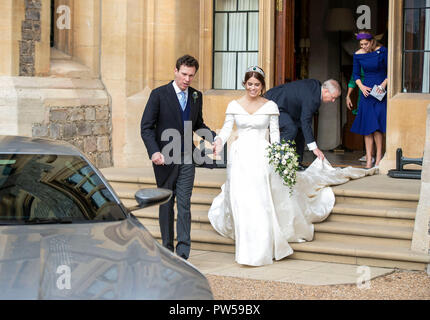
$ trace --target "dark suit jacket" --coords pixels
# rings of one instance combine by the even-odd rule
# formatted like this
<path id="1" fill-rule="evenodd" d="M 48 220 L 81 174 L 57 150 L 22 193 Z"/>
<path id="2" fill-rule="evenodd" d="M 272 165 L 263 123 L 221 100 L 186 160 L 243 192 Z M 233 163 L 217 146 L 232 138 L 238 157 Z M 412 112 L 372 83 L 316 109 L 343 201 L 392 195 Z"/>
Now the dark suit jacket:
<path id="1" fill-rule="evenodd" d="M 161 136 L 164 130 L 169 129 L 175 129 L 180 133 L 182 141 L 184 141 L 184 124 L 181 118 L 180 104 L 171 81 L 170 83 L 155 89 L 151 93 L 143 114 L 141 122 L 141 136 L 147 149 L 147 151 L 150 159 L 155 152 L 162 152 L 163 148 L 172 141 L 172 137 L 169 141 L 161 141 Z M 210 130 L 204 123 L 202 115 L 202 93 L 189 86 L 188 91 L 188 98 L 190 102 L 190 120 L 192 123 L 192 130 L 193 132 L 199 129 L 206 129 Z M 159 166 L 153 165 L 156 179 L 158 187 L 162 185 L 173 171 L 175 164 Z M 211 131 L 212 139 L 216 136 L 216 133 Z M 191 140 L 192 150 L 194 150 L 194 145 Z M 194 100 L 195 92 L 197 93 L 197 98 Z M 190 144 L 190 141 L 185 142 Z"/>
<path id="2" fill-rule="evenodd" d="M 296 126 L 302 129 L 306 144 L 311 143 L 315 141 L 312 128 L 312 121 L 314 113 L 318 110 L 321 104 L 321 85 L 320 81 L 313 79 L 306 79 L 292 82 L 277 86 L 269 90 L 265 95 L 267 99 L 272 100 L 277 103 L 280 113 L 279 123 L 281 135 L 286 129 L 287 123 L 291 123 L 288 118 L 288 115 L 291 118 Z"/>

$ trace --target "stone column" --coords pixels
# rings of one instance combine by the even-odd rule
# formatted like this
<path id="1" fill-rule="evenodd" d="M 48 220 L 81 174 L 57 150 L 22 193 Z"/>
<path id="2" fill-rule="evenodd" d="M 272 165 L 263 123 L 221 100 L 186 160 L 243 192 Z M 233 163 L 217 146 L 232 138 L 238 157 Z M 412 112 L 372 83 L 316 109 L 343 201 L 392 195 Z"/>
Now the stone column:
<path id="1" fill-rule="evenodd" d="M 49 54 L 50 10 L 50 4 L 48 0 L 25 0 L 25 16 L 21 26 L 21 40 L 19 44 L 20 49 L 19 54 L 19 75 L 22 76 L 46 75 L 49 71 Z"/>
<path id="2" fill-rule="evenodd" d="M 100 51 L 100 12 L 101 0 L 86 0 L 84 1 L 75 1 L 73 4 L 73 10 L 72 14 L 73 20 L 72 36 L 73 59 L 81 63 L 90 68 L 93 77 L 99 77 Z"/>
<path id="3" fill-rule="evenodd" d="M 415 224 L 412 243 L 412 250 L 430 254 L 430 197 L 428 196 L 430 193 L 430 105 L 427 106 L 427 118 L 426 129 L 427 131 L 425 144 L 421 184 L 420 197 L 415 220 Z"/>
<path id="4" fill-rule="evenodd" d="M 0 12 L 2 12 L 2 17 L 0 20 L 0 34 L 2 35 L 0 39 L 0 75 L 5 76 L 14 76 L 19 74 L 19 60 L 20 55 L 19 50 L 19 42 L 21 39 L 21 23 L 25 16 L 25 11 L 24 0 L 4 0 L 0 2 Z"/>

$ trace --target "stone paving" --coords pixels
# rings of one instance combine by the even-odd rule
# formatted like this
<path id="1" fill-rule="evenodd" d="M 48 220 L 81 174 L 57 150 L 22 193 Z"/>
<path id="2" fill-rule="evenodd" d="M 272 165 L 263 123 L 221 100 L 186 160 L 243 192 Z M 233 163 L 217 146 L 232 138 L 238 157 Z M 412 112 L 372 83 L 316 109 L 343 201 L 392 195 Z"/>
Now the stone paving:
<path id="1" fill-rule="evenodd" d="M 252 267 L 240 265 L 235 262 L 234 254 L 226 253 L 192 250 L 188 261 L 200 270 L 204 275 L 209 275 L 268 281 L 275 281 L 287 283 L 292 283 L 308 285 L 327 285 L 350 284 L 364 283 L 364 279 L 371 280 L 392 273 L 396 270 L 394 269 L 332 263 L 298 260 L 286 258 L 269 265 L 258 267 Z"/>

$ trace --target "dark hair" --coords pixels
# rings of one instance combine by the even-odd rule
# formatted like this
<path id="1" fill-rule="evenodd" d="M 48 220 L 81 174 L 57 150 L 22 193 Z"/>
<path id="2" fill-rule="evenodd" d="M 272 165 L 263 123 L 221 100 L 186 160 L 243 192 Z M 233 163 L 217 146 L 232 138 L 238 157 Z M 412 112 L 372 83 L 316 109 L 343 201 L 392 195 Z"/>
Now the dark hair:
<path id="1" fill-rule="evenodd" d="M 182 65 L 184 65 L 188 67 L 195 67 L 196 71 L 197 72 L 199 68 L 199 64 L 197 60 L 193 57 L 189 55 L 185 55 L 179 58 L 178 59 L 176 63 L 176 69 L 179 70 Z"/>
<path id="2" fill-rule="evenodd" d="M 251 78 L 253 77 L 260 81 L 262 85 L 261 97 L 262 96 L 263 96 L 265 92 L 266 85 L 264 76 L 260 73 L 255 71 L 248 71 L 250 72 L 246 72 L 245 75 L 244 80 L 242 84 L 245 86 L 247 81 Z"/>

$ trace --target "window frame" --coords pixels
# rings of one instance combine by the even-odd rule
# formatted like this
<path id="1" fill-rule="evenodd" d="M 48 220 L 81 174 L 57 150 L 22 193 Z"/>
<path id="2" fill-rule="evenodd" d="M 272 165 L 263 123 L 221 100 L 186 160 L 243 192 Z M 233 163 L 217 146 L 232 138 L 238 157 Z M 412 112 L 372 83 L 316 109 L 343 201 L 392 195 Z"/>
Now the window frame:
<path id="1" fill-rule="evenodd" d="M 249 44 L 248 38 L 249 32 L 249 13 L 256 13 L 258 16 L 258 20 L 259 26 L 258 35 L 259 39 L 261 34 L 260 27 L 260 20 L 261 8 L 260 1 L 258 1 L 258 10 L 239 10 L 239 0 L 236 0 L 236 11 L 227 11 L 223 10 L 217 11 L 216 8 L 216 0 L 212 0 L 213 9 L 212 12 L 212 31 L 213 29 L 212 38 L 212 69 L 211 90 L 225 90 L 232 91 L 243 90 L 241 83 L 238 83 L 238 57 L 240 53 L 257 53 L 257 60 L 259 61 L 261 52 L 260 51 L 260 45 L 257 50 L 249 50 L 245 51 L 241 50 L 235 50 L 229 51 L 229 32 L 230 24 L 229 26 L 230 16 L 231 13 L 246 13 L 246 47 L 248 50 Z M 235 53 L 236 57 L 235 70 L 235 89 L 219 88 L 215 88 L 215 75 L 216 71 L 215 66 L 215 53 Z M 216 50 L 215 43 L 216 38 L 215 34 L 216 30 L 215 26 L 217 13 L 227 13 L 227 51 L 223 50 Z"/>
<path id="2" fill-rule="evenodd" d="M 407 19 L 406 21 L 408 11 L 417 11 L 419 12 L 418 16 L 422 16 L 421 15 L 423 11 L 430 10 L 430 6 L 414 7 L 408 7 L 404 1 L 402 9 L 402 19 L 403 17 L 402 26 L 403 27 L 402 34 L 402 91 L 404 93 L 421 93 L 426 94 L 430 93 L 430 92 L 415 91 L 415 90 L 408 91 L 405 85 L 406 81 L 406 70 L 407 56 L 408 54 L 421 53 L 425 54 L 426 53 L 430 54 L 430 49 L 426 50 L 424 47 L 422 50 L 418 49 L 406 49 L 406 25 Z M 421 77 L 421 82 L 424 82 L 424 77 Z"/>

